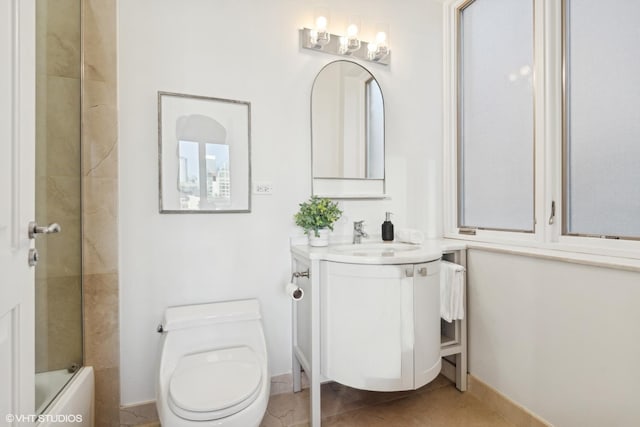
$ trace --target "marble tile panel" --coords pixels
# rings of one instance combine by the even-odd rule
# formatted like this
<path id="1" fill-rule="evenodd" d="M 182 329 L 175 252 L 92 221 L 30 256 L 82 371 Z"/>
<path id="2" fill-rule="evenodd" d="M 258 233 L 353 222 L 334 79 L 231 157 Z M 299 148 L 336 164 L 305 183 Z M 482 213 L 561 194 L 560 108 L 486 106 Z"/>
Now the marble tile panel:
<path id="1" fill-rule="evenodd" d="M 82 364 L 83 359 L 82 348 L 82 309 L 81 276 L 76 276 L 47 278 L 47 286 L 48 290 L 47 294 L 48 340 L 47 352 L 48 356 L 48 370 L 68 369 L 73 364 Z"/>
<path id="2" fill-rule="evenodd" d="M 82 167 L 84 176 L 108 177 L 113 178 L 117 177 L 117 162 L 118 158 L 117 141 L 117 104 L 115 83 L 88 80 L 84 82 L 83 91 L 84 100 L 83 119 L 83 142 Z"/>
<path id="3" fill-rule="evenodd" d="M 84 76 L 86 80 L 115 81 L 117 72 L 116 67 L 117 62 L 116 51 L 117 42 L 116 33 L 116 0 L 84 0 L 84 30 L 83 38 L 85 55 L 84 56 Z"/>
<path id="4" fill-rule="evenodd" d="M 85 302 L 85 362 L 97 368 L 96 381 L 96 427 L 120 426 L 119 389 L 119 343 L 118 328 L 119 298 L 118 294 L 117 217 L 118 156 L 117 147 L 117 62 L 116 51 L 117 41 L 116 32 L 117 0 L 82 0 L 83 40 L 83 87 L 82 136 L 83 216 L 84 226 L 83 255 Z"/>
<path id="5" fill-rule="evenodd" d="M 81 222 L 80 218 L 71 218 L 67 219 L 63 217 L 56 218 L 50 217 L 51 219 L 41 221 L 42 225 L 54 222 L 58 222 L 61 226 L 62 231 L 59 233 L 46 235 L 46 237 L 38 237 L 36 246 L 39 250 L 40 260 L 35 270 L 43 270 L 44 274 L 38 276 L 48 278 L 74 276 L 81 274 L 81 265 L 82 261 L 81 256 Z"/>
<path id="6" fill-rule="evenodd" d="M 69 176 L 51 176 L 43 177 L 36 177 L 36 221 L 43 224 L 47 223 L 56 222 L 62 226 L 65 220 L 70 220 L 70 227 L 76 227 L 75 223 L 79 223 L 81 216 L 81 180 L 80 176 L 71 177 Z"/>
<path id="7" fill-rule="evenodd" d="M 120 400 L 119 381 L 119 367 L 99 369 L 94 368 L 95 376 L 95 427 L 119 427 L 119 404 Z"/>
<path id="8" fill-rule="evenodd" d="M 47 76 L 36 76 L 36 97 L 35 138 L 35 177 L 47 176 L 47 119 L 46 108 L 47 96 L 46 91 L 47 83 Z"/>
<path id="9" fill-rule="evenodd" d="M 36 28 L 35 38 L 36 72 L 36 76 L 42 76 L 46 75 L 47 68 L 46 57 L 47 48 L 46 44 L 47 40 L 47 30 L 46 32 L 48 15 L 47 8 L 47 3 L 40 0 L 40 2 L 36 2 L 35 24 Z M 36 95 L 38 95 L 38 91 L 36 91 Z"/>
<path id="10" fill-rule="evenodd" d="M 46 138 L 44 142 L 46 146 L 46 165 L 39 164 L 37 175 L 42 176 L 65 176 L 76 177 L 80 176 L 81 160 L 81 145 L 80 140 L 81 134 L 80 79 L 49 76 L 47 80 L 46 95 L 46 131 Z"/>
<path id="11" fill-rule="evenodd" d="M 118 292 L 118 274 L 101 274 L 99 275 L 83 275 L 84 319 L 84 348 L 85 364 L 91 366 L 98 370 L 119 367 L 119 344 L 118 303 L 119 299 Z"/>
<path id="12" fill-rule="evenodd" d="M 80 78 L 81 48 L 80 42 L 81 38 L 81 0 L 48 0 L 46 4 L 46 15 L 42 23 L 46 25 L 46 42 L 47 74 L 56 76 Z"/>
<path id="13" fill-rule="evenodd" d="M 117 180 L 88 177 L 84 177 L 83 182 L 84 214 L 83 233 L 83 265 L 85 274 L 109 274 L 117 272 L 118 264 L 117 250 L 118 240 L 117 235 L 118 231 L 117 216 Z"/>
<path id="14" fill-rule="evenodd" d="M 117 216 L 118 203 L 117 199 L 118 183 L 117 179 L 111 178 L 85 177 L 83 181 L 83 198 L 84 200 L 83 207 L 85 215 L 95 215 L 106 210 L 107 216 L 115 219 Z"/>

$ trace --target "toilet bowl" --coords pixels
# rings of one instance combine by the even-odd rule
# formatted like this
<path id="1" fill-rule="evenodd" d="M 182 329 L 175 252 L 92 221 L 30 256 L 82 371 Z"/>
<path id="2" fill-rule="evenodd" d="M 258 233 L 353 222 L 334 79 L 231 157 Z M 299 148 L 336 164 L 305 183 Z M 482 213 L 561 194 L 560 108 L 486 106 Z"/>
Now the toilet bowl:
<path id="1" fill-rule="evenodd" d="M 214 426 L 235 427 L 250 427 L 259 425 L 266 410 L 270 389 L 270 379 L 265 339 L 261 321 L 260 308 L 257 300 L 234 301 L 171 307 L 167 308 L 160 329 L 162 333 L 162 342 L 156 392 L 158 414 L 162 425 L 168 427 Z"/>

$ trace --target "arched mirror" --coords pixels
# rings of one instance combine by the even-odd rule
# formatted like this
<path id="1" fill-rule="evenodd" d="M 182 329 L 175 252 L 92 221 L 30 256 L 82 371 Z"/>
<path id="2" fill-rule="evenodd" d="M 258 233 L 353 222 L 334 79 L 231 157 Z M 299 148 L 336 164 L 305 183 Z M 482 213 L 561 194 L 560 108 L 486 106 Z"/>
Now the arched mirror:
<path id="1" fill-rule="evenodd" d="M 377 81 L 367 69 L 355 62 L 341 60 L 330 63 L 321 70 L 314 81 L 311 102 L 313 193 L 318 195 L 340 197 L 379 197 L 384 195 L 385 160 L 384 103 L 381 89 Z"/>

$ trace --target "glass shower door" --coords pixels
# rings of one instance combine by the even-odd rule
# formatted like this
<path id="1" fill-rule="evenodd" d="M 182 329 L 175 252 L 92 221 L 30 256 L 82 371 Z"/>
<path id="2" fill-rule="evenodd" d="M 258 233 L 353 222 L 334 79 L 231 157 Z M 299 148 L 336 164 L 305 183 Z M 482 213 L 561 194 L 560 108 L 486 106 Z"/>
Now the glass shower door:
<path id="1" fill-rule="evenodd" d="M 81 92 L 81 17 L 80 0 L 37 0 L 36 22 L 36 221 L 40 226 L 58 222 L 62 231 L 35 239 L 40 258 L 35 270 L 36 302 L 36 356 L 36 411 L 41 414 L 82 364 L 82 285 L 81 162 L 80 142 Z"/>

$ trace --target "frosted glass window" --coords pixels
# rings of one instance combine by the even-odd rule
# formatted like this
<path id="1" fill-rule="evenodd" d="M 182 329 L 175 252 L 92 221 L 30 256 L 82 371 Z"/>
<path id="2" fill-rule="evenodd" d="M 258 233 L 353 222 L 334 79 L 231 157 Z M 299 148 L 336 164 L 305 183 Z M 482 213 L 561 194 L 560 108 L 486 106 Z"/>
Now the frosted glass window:
<path id="1" fill-rule="evenodd" d="M 533 63 L 533 0 L 476 0 L 460 11 L 459 118 L 459 226 L 467 227 L 534 232 L 534 136 Z"/>
<path id="2" fill-rule="evenodd" d="M 567 77 L 565 92 L 566 123 L 565 148 L 565 234 L 628 237 L 640 237 L 640 4 L 636 1 L 566 0 L 566 39 L 565 54 Z"/>

